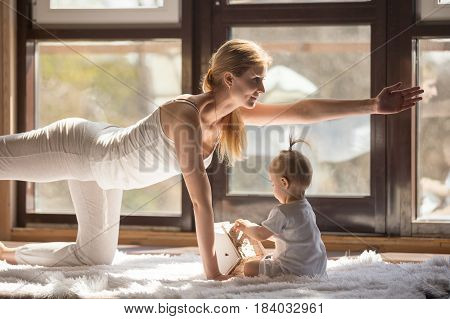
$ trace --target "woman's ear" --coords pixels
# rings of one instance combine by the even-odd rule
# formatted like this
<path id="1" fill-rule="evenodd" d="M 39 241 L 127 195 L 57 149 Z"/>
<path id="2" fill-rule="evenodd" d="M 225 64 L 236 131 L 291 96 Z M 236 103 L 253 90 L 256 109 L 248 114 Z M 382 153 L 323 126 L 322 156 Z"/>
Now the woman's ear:
<path id="1" fill-rule="evenodd" d="M 231 87 L 233 83 L 234 78 L 232 74 L 229 72 L 225 72 L 224 75 L 224 83 L 227 88 L 231 88 Z"/>

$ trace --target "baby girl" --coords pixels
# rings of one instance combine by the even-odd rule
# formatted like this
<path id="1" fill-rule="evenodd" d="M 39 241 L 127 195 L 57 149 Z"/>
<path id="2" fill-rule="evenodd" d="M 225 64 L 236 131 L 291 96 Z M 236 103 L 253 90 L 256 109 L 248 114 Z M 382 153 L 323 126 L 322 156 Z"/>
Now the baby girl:
<path id="1" fill-rule="evenodd" d="M 272 160 L 269 166 L 269 173 L 274 195 L 280 204 L 271 209 L 267 219 L 262 222 L 261 226 L 246 220 L 240 219 L 236 220 L 233 227 L 233 231 L 241 231 L 252 239 L 260 241 L 269 239 L 275 241 L 275 250 L 273 255 L 266 256 L 261 259 L 247 261 L 244 265 L 244 276 L 251 276 L 266 275 L 270 277 L 285 274 L 289 274 L 313 276 L 320 276 L 326 274 L 327 258 L 326 250 L 321 238 L 321 234 L 316 224 L 316 218 L 311 206 L 305 197 L 305 192 L 311 183 L 312 175 L 312 168 L 308 159 L 300 152 L 292 149 L 293 145 L 304 140 L 294 140 L 291 136 L 289 150 L 281 151 L 279 155 Z"/>

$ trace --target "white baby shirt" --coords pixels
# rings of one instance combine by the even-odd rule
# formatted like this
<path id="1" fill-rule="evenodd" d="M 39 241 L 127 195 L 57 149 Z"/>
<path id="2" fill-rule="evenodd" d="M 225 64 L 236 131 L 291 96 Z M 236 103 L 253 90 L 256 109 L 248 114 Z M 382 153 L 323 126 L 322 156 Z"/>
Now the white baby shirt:
<path id="1" fill-rule="evenodd" d="M 277 205 L 271 210 L 267 219 L 261 224 L 275 234 L 275 251 L 273 255 L 273 259 L 278 260 L 283 268 L 294 274 L 311 276 L 318 275 L 322 275 L 326 273 L 327 259 L 326 249 L 321 239 L 321 235 L 316 223 L 316 218 L 312 208 L 307 200 L 303 199 L 284 204 Z"/>

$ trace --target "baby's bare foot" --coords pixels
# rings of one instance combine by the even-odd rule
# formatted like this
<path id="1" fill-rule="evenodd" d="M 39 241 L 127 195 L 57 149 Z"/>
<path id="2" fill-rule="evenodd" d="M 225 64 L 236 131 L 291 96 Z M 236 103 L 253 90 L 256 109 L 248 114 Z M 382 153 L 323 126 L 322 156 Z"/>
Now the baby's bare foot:
<path id="1" fill-rule="evenodd" d="M 15 254 L 16 248 L 12 248 L 6 247 L 1 241 L 0 244 L 0 260 L 5 260 L 9 263 L 16 263 L 15 260 Z"/>
<path id="2" fill-rule="evenodd" d="M 8 249 L 1 241 L 0 243 L 0 256 L 1 258 L 1 254 L 4 253 L 2 252 Z"/>

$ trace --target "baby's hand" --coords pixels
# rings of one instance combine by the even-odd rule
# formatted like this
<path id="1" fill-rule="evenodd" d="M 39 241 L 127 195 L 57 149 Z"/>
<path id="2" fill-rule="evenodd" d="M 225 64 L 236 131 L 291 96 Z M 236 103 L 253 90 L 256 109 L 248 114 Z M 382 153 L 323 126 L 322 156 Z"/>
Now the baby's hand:
<path id="1" fill-rule="evenodd" d="M 246 228 L 252 225 L 252 223 L 250 221 L 242 219 L 239 219 L 235 221 L 233 228 L 236 231 L 241 231 L 245 233 Z"/>

